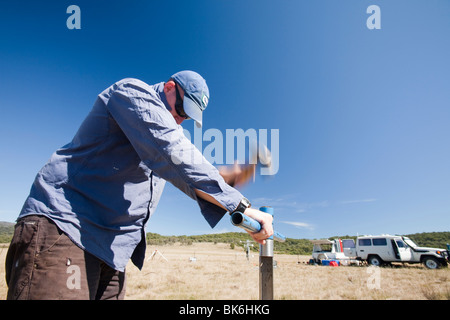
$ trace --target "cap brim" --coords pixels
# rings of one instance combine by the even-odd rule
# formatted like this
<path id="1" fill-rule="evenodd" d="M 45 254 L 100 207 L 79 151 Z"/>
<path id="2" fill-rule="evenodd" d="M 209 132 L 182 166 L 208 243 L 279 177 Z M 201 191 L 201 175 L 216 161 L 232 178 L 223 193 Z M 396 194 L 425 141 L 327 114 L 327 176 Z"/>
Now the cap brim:
<path id="1" fill-rule="evenodd" d="M 183 101 L 184 99 L 183 106 L 184 110 L 187 115 L 196 122 L 197 127 L 202 127 L 202 112 L 194 100 L 192 100 L 189 96 L 185 95 Z"/>

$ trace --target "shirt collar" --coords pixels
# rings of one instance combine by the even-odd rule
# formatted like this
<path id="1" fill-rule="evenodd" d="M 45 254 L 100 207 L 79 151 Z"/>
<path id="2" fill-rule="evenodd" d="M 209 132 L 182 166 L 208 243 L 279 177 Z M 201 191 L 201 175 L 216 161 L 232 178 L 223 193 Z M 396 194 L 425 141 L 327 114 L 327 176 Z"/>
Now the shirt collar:
<path id="1" fill-rule="evenodd" d="M 161 100 L 164 104 L 167 110 L 171 111 L 171 108 L 167 101 L 166 96 L 164 92 L 164 82 L 162 82 L 154 85 L 154 89 L 157 93 L 159 96 Z"/>

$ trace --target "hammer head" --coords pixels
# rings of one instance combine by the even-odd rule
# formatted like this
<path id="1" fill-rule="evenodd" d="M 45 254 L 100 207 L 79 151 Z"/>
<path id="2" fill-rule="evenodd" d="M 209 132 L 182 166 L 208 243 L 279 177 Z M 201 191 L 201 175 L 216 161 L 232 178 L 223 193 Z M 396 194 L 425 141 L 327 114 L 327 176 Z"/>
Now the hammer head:
<path id="1" fill-rule="evenodd" d="M 259 167 L 266 168 L 265 172 L 269 172 L 268 176 L 269 175 L 271 175 L 273 167 L 272 162 L 272 156 L 270 151 L 267 147 L 267 146 L 263 144 L 259 144 L 258 150 L 257 151 L 253 156 L 250 162 L 251 164 L 255 164 L 259 166 Z"/>

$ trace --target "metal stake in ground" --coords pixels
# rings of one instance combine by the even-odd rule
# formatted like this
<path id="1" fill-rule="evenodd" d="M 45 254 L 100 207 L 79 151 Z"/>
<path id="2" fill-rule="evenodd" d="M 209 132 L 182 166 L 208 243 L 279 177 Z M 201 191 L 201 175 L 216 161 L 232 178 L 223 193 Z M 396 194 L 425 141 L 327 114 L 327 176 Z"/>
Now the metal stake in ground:
<path id="1" fill-rule="evenodd" d="M 273 300 L 273 241 L 273 237 L 266 239 L 265 245 L 260 245 L 259 271 L 259 279 L 260 285 L 259 287 L 260 291 L 260 300 Z M 261 207 L 259 210 L 273 215 L 273 208 L 269 207 Z"/>
<path id="2" fill-rule="evenodd" d="M 273 240 L 283 242 L 287 239 L 285 236 L 274 230 L 274 235 L 266 240 L 266 245 L 260 245 L 260 265 L 259 269 L 260 291 L 260 300 L 273 300 Z M 231 216 L 231 221 L 233 225 L 240 227 L 251 232 L 257 232 L 261 230 L 261 226 L 259 222 L 245 215 L 242 212 L 236 211 Z M 272 215 L 274 211 L 272 207 L 261 207 L 260 210 Z"/>

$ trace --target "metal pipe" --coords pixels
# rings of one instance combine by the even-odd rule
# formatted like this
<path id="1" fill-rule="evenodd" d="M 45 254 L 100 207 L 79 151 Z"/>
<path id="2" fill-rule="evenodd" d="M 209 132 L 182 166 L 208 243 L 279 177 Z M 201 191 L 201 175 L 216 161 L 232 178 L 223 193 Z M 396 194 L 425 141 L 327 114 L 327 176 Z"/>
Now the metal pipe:
<path id="1" fill-rule="evenodd" d="M 260 300 L 273 300 L 274 293 L 273 286 L 273 246 L 274 240 L 282 242 L 286 240 L 285 236 L 275 231 L 272 237 L 267 238 L 264 245 L 260 245 L 259 270 L 259 288 Z M 261 226 L 259 222 L 247 216 L 241 212 L 237 211 L 231 215 L 231 221 L 233 225 L 240 227 L 251 232 L 257 232 L 261 230 Z M 260 210 L 273 216 L 273 207 L 261 207 Z"/>
<path id="2" fill-rule="evenodd" d="M 260 300 L 273 300 L 274 293 L 273 282 L 273 256 L 264 256 L 260 255 L 259 260 L 259 294 Z M 265 240 L 268 241 L 273 242 L 273 240 Z"/>
<path id="3" fill-rule="evenodd" d="M 273 300 L 273 292 L 274 294 L 273 285 L 273 258 L 274 254 L 273 245 L 274 241 L 272 236 L 271 238 L 266 239 L 265 244 L 260 244 L 259 270 L 259 281 L 260 283 L 259 287 L 259 291 L 260 300 Z M 273 216 L 274 212 L 273 207 L 261 207 L 260 210 Z"/>

